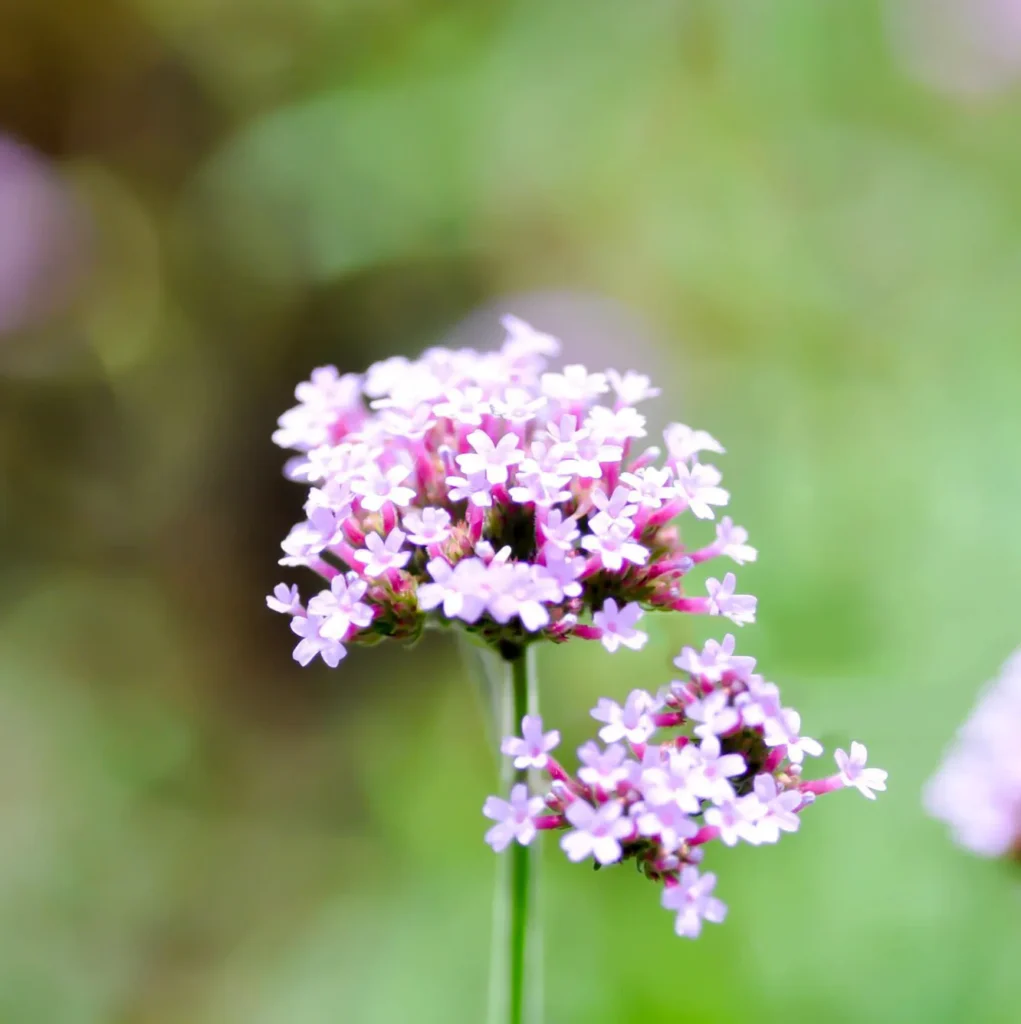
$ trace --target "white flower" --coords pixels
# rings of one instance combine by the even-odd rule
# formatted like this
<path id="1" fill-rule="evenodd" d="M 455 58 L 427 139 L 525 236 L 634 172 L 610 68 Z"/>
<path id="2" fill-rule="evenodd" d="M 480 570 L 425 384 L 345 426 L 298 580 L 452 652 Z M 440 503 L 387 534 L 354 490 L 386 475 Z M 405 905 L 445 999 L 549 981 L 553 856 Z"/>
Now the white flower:
<path id="1" fill-rule="evenodd" d="M 622 854 L 621 840 L 634 833 L 634 825 L 630 820 L 622 817 L 623 807 L 619 801 L 607 802 L 596 809 L 584 800 L 576 799 L 566 810 L 566 818 L 575 828 L 561 838 L 561 846 L 571 862 L 578 862 L 590 856 L 604 866 L 619 860 Z"/>
<path id="2" fill-rule="evenodd" d="M 638 603 L 630 603 L 618 608 L 617 602 L 612 598 L 608 598 L 604 603 L 601 610 L 592 615 L 594 625 L 601 630 L 601 640 L 605 648 L 612 653 L 621 645 L 637 650 L 643 647 L 648 638 L 647 634 L 634 628 L 636 622 L 642 618 L 643 612 Z"/>
<path id="3" fill-rule="evenodd" d="M 483 814 L 497 823 L 486 832 L 485 841 L 497 852 L 501 852 L 514 840 L 523 845 L 528 845 L 536 835 L 535 817 L 540 814 L 544 806 L 543 797 L 529 797 L 527 787 L 523 784 L 517 784 L 512 788 L 509 801 L 493 796 L 488 797 L 483 807 Z"/>
<path id="4" fill-rule="evenodd" d="M 607 698 L 600 698 L 596 708 L 591 711 L 591 716 L 597 720 L 606 723 L 599 733 L 601 739 L 608 744 L 625 738 L 632 744 L 644 744 L 652 734 L 656 727 L 651 717 L 651 713 L 658 709 L 660 704 L 652 695 L 642 689 L 635 689 L 629 694 L 623 707 L 616 702 Z"/>
<path id="5" fill-rule="evenodd" d="M 851 744 L 850 757 L 843 749 L 837 749 L 834 756 L 838 767 L 841 781 L 847 786 L 852 786 L 869 799 L 875 799 L 875 791 L 886 791 L 888 773 L 881 769 L 866 767 L 867 747 L 856 741 Z"/>

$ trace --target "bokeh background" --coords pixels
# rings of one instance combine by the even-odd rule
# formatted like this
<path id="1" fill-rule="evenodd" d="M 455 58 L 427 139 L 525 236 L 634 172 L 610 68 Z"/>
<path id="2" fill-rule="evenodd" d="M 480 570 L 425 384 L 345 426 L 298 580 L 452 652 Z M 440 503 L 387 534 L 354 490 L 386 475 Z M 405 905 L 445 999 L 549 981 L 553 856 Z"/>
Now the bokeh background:
<path id="1" fill-rule="evenodd" d="M 1017 871 L 960 854 L 920 809 L 919 789 L 983 681 L 1021 640 L 1021 91 L 1021 3 L 926 2 L 498 0 L 5 0 L 0 5 L 0 1020 L 6 1024 L 441 1024 L 482 1019 L 492 861 L 479 808 L 496 779 L 473 690 L 450 643 L 354 651 L 338 671 L 295 666 L 287 624 L 264 609 L 263 596 L 280 578 L 276 546 L 301 507 L 268 437 L 296 382 L 327 361 L 347 370 L 454 337 L 497 341 L 496 313 L 508 309 L 564 336 L 573 357 L 651 372 L 665 387 L 656 415 L 707 428 L 724 441 L 732 512 L 762 553 L 739 577 L 760 599 L 760 622 L 739 637 L 829 747 L 859 737 L 891 775 L 891 791 L 873 807 L 852 792 L 823 800 L 779 847 L 713 851 L 730 919 L 695 943 L 675 939 L 655 889 L 628 871 L 586 872 L 547 849 L 549 1021 L 1016 1022 L 1020 1003 L 1021 905 Z M 668 681 L 676 648 L 720 633 L 717 622 L 657 620 L 641 655 L 570 644 L 541 657 L 547 717 L 580 742 L 595 698 Z"/>

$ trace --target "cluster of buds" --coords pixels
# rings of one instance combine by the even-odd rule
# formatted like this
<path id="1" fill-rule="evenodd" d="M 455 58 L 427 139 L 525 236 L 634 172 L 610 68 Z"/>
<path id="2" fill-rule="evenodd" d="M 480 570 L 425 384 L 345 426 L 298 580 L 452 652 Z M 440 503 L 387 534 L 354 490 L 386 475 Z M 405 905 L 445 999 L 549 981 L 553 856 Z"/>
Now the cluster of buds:
<path id="1" fill-rule="evenodd" d="M 503 318 L 506 337 L 498 352 L 431 348 L 415 361 L 395 357 L 373 365 L 364 375 L 340 374 L 333 366 L 318 369 L 295 390 L 299 404 L 281 416 L 274 441 L 299 453 L 287 463 L 287 476 L 309 487 L 305 516 L 284 539 L 282 565 L 311 568 L 327 585 L 304 602 L 296 586 L 280 584 L 266 601 L 270 608 L 291 617 L 296 659 L 306 665 L 317 656 L 334 668 L 345 655 L 348 644 L 391 638 L 413 641 L 429 626 L 458 626 L 510 658 L 534 640 L 598 639 L 609 650 L 641 647 L 647 637 L 636 625 L 646 610 L 657 609 L 725 616 L 738 625 L 754 621 L 756 598 L 737 593 L 733 572 L 706 580 L 704 596 L 686 595 L 683 580 L 699 563 L 725 556 L 740 565 L 757 557 L 745 530 L 723 517 L 710 544 L 687 550 L 673 521 L 684 512 L 709 520 L 728 500 L 718 469 L 699 460 L 700 453 L 724 451 L 711 435 L 674 423 L 664 431 L 664 449 L 644 445 L 646 419 L 635 407 L 659 393 L 644 375 L 566 365 L 560 373 L 547 371 L 547 358 L 558 354 L 559 342 L 513 317 Z"/>
<path id="2" fill-rule="evenodd" d="M 675 913 L 675 931 L 680 936 L 698 937 L 704 921 L 721 923 L 727 907 L 714 894 L 716 875 L 698 870 L 706 844 L 715 839 L 726 845 L 776 843 L 782 833 L 798 830 L 801 811 L 823 793 L 851 786 L 870 799 L 886 788 L 887 772 L 866 766 L 867 748 L 852 742 L 850 752 L 835 750 L 836 774 L 807 782 L 802 777 L 803 758 L 822 754 L 819 742 L 801 734 L 800 714 L 782 705 L 778 688 L 754 672 L 756 659 L 734 655 L 734 637 L 729 634 L 721 644 L 710 639 L 701 653 L 686 647 L 674 662 L 686 677 L 672 682 L 657 695 L 634 689 L 623 704 L 603 698 L 590 714 L 600 723 L 599 743 L 592 739 L 578 749 L 579 768 L 573 776 L 550 755 L 560 740 L 558 731 L 545 732 L 538 716 L 525 716 L 520 737 L 505 737 L 501 748 L 519 770 L 538 769 L 550 779 L 546 792 L 532 795 L 524 782 L 514 786 L 509 800 L 490 796 L 482 811 L 494 822 L 485 839 L 498 852 L 514 842 L 529 844 L 541 830 L 563 830 L 560 845 L 571 862 L 593 859 L 597 867 L 631 859 L 648 878 L 663 885 L 662 906 Z"/>
<path id="3" fill-rule="evenodd" d="M 987 857 L 1011 856 L 1021 859 L 1021 759 L 1018 755 L 1018 729 L 1021 724 L 1021 651 L 1017 651 L 1008 661 L 980 699 L 970 716 L 960 728 L 937 773 L 928 781 L 923 800 L 930 815 L 949 824 L 956 842 L 975 853 Z"/>

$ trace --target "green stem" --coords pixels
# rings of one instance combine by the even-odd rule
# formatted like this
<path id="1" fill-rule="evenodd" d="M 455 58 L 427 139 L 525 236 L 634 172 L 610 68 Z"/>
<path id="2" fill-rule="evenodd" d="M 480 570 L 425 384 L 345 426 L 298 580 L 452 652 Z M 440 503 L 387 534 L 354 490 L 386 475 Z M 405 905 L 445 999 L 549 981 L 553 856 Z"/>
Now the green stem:
<path id="1" fill-rule="evenodd" d="M 494 905 L 494 928 L 491 972 L 489 1024 L 542 1024 L 541 929 L 538 916 L 538 841 L 526 847 L 514 842 L 503 856 Z M 519 734 L 523 715 L 538 713 L 538 695 L 533 650 L 528 648 L 517 657 L 505 662 L 506 680 L 501 697 L 500 719 L 503 735 Z M 528 770 L 514 770 L 509 758 L 505 760 L 502 782 L 507 793 L 514 784 L 528 781 Z"/>

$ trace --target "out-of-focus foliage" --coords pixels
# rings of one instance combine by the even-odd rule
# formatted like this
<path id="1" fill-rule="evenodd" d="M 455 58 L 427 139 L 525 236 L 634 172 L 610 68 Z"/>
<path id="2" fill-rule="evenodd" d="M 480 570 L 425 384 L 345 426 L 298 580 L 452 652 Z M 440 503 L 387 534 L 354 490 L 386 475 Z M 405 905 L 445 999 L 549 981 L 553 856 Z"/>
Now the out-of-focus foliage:
<path id="1" fill-rule="evenodd" d="M 921 813 L 917 791 L 980 683 L 1021 639 L 1021 343 L 1018 95 L 929 93 L 898 61 L 910 23 L 873 3 L 594 3 L 271 0 L 10 0 L 0 7 L 0 128 L 24 157 L 17 181 L 0 162 L 0 658 L 0 1021 L 16 1024 L 290 1024 L 478 1021 L 484 998 L 491 862 L 479 810 L 495 776 L 471 688 L 448 645 L 354 653 L 337 672 L 296 668 L 286 627 L 263 609 L 279 539 L 297 514 L 300 492 L 283 483 L 268 434 L 297 380 L 322 361 L 357 370 L 375 358 L 439 341 L 478 309 L 513 309 L 567 335 L 573 356 L 650 370 L 667 385 L 661 414 L 705 427 L 724 440 L 734 513 L 762 552 L 741 578 L 760 598 L 760 623 L 739 637 L 827 742 L 861 737 L 892 779 L 876 807 L 847 794 L 825 801 L 776 850 L 720 854 L 729 921 L 692 944 L 675 939 L 653 889 L 627 871 L 585 872 L 550 857 L 547 885 L 550 1021 L 1016 1021 L 1021 895 L 1010 871 L 960 855 Z M 543 657 L 544 703 L 569 740 L 581 739 L 594 698 L 665 680 L 681 629 L 661 621 L 641 656 L 568 646 Z M 644 327 L 640 347 L 605 329 L 607 312 Z"/>

